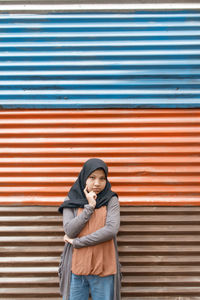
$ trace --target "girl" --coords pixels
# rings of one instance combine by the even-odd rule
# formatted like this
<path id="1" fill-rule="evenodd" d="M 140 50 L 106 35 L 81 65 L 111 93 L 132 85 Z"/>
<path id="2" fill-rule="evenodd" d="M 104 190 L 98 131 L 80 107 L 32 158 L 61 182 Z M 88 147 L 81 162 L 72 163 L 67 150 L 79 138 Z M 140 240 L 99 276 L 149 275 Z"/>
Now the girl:
<path id="1" fill-rule="evenodd" d="M 69 191 L 68 196 L 59 208 L 59 212 L 63 214 L 63 224 L 65 233 L 64 240 L 66 243 L 61 257 L 61 261 L 59 269 L 60 285 L 60 290 L 63 300 L 88 300 L 90 291 L 93 300 L 120 300 L 120 267 L 117 250 L 116 235 L 119 229 L 120 221 L 120 208 L 117 194 L 111 190 L 111 186 L 107 178 L 108 172 L 107 166 L 101 159 L 89 159 L 84 165 L 76 181 Z"/>

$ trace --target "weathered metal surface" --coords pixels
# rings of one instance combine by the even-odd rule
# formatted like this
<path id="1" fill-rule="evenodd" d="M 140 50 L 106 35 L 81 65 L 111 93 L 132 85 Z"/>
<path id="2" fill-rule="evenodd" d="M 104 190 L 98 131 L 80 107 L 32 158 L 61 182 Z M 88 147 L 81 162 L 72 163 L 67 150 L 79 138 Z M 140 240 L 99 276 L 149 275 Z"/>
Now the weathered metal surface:
<path id="1" fill-rule="evenodd" d="M 143 108 L 166 107 L 175 108 L 200 107 L 200 10 L 145 11 L 108 13 L 93 12 L 49 14 L 12 14 L 0 13 L 0 105 L 1 109 L 14 108 L 127 108 L 136 107 Z"/>
<path id="2" fill-rule="evenodd" d="M 122 300 L 178 300 L 196 300 L 200 298 L 200 260 L 199 256 L 200 250 L 200 207 L 173 207 L 121 206 L 121 225 L 118 237 L 118 247 L 123 276 L 122 283 Z M 17 206 L 0 206 L 0 213 L 0 295 L 1 299 L 24 300 L 49 299 L 56 300 L 60 299 L 59 294 L 57 271 L 61 252 L 63 248 L 63 236 L 62 219 L 57 211 L 57 207 L 41 206 Z"/>
<path id="3" fill-rule="evenodd" d="M 88 1 L 80 0 L 75 1 L 71 0 L 66 1 L 62 0 L 57 1 L 53 0 L 41 0 L 43 1 L 35 0 L 34 1 L 28 0 L 0 0 L 1 10 L 5 12 L 33 12 L 37 11 L 38 12 L 72 12 L 70 11 L 77 12 L 97 12 L 95 11 L 102 12 L 108 11 L 111 12 L 131 12 L 140 10 L 143 11 L 161 11 L 182 10 L 193 10 L 200 9 L 200 4 L 196 2 L 197 3 L 192 3 L 187 0 L 177 0 L 174 2 L 171 0 L 154 0 L 146 0 L 142 1 L 136 0 L 129 0 L 125 3 L 121 3 L 121 1 L 117 1 L 113 0 L 110 1 L 102 0 L 100 4 L 98 1 L 86 0 Z"/>
<path id="4" fill-rule="evenodd" d="M 142 205 L 200 205 L 200 199 L 200 109 L 160 109 L 138 110 L 132 109 L 111 109 L 109 110 L 4 110 L 0 112 L 0 203 L 8 205 L 17 204 L 26 204 L 53 205 L 61 203 L 67 194 L 68 190 L 75 180 L 84 162 L 91 157 L 99 157 L 105 160 L 110 170 L 109 178 L 113 188 L 119 195 L 121 203 L 125 204 Z"/>

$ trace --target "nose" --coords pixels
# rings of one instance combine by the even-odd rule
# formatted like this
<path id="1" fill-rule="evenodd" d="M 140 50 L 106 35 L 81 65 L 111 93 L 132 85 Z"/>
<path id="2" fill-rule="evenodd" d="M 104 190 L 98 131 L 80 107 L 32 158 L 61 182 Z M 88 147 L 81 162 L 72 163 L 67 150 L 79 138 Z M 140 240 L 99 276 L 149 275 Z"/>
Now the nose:
<path id="1" fill-rule="evenodd" d="M 96 179 L 94 183 L 94 186 L 99 186 L 100 184 L 100 183 L 99 179 Z"/>

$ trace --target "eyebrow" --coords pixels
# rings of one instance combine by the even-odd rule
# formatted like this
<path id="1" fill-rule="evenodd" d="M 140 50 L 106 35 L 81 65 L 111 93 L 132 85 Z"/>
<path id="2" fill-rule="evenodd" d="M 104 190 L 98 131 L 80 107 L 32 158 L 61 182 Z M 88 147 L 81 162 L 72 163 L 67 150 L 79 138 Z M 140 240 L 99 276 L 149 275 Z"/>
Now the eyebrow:
<path id="1" fill-rule="evenodd" d="M 106 176 L 102 175 L 101 174 L 100 178 L 106 178 Z M 92 174 L 90 175 L 89 176 L 89 177 L 96 176 L 98 175 Z"/>

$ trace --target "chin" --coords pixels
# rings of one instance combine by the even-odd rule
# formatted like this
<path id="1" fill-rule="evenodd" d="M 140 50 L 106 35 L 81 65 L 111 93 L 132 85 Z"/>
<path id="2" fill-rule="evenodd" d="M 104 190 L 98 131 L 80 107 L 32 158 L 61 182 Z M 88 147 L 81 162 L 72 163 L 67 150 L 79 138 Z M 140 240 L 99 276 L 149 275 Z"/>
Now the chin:
<path id="1" fill-rule="evenodd" d="M 102 191 L 97 191 L 93 190 L 96 194 L 98 194 Z"/>

